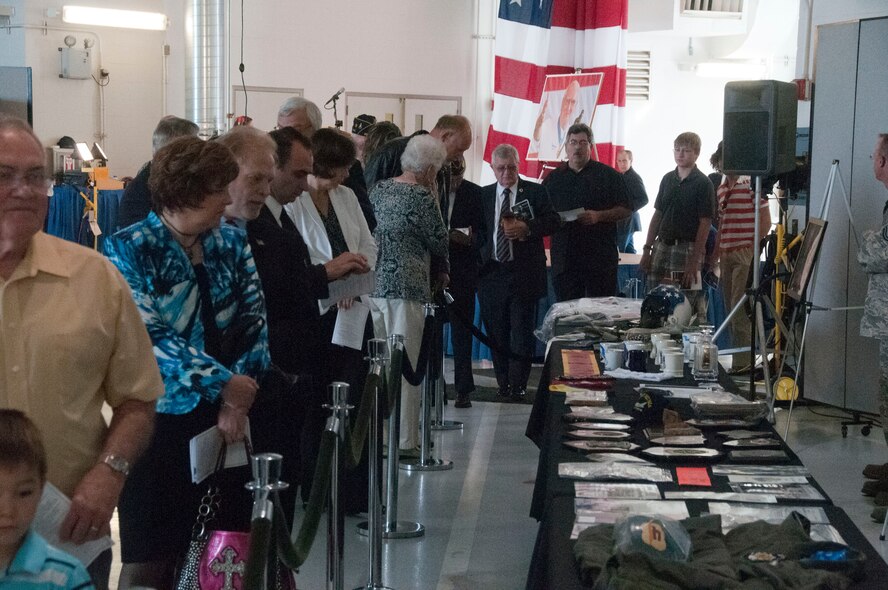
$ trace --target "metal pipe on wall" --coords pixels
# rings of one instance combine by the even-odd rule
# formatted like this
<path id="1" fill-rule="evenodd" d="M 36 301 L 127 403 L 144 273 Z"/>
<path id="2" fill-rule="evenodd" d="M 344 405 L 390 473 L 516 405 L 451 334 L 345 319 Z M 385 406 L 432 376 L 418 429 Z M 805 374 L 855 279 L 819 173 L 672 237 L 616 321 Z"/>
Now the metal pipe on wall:
<path id="1" fill-rule="evenodd" d="M 198 125 L 202 136 L 209 137 L 224 132 L 225 128 L 225 4 L 224 0 L 191 0 L 186 9 L 186 84 L 185 93 L 187 117 Z"/>

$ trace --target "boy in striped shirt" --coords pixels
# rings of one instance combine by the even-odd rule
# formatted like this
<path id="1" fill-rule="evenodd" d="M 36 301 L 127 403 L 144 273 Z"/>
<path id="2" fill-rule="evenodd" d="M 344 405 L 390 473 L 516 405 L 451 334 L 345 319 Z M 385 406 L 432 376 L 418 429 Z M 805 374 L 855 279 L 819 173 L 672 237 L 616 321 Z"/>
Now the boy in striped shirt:
<path id="1" fill-rule="evenodd" d="M 45 481 L 47 465 L 45 452 L 38 429 L 21 411 L 0 408 L 0 590 L 82 590 L 95 588 L 83 565 L 73 557 L 51 546 L 30 527 L 38 507 Z"/>
<path id="2" fill-rule="evenodd" d="M 754 202 L 755 197 L 749 176 L 724 175 L 716 195 L 719 222 L 716 249 L 719 258 L 720 284 L 726 308 L 729 312 L 743 296 L 746 290 L 750 268 L 754 255 L 754 229 L 756 209 Z M 730 326 L 732 347 L 747 347 L 751 345 L 751 319 L 742 309 L 731 318 Z M 761 198 L 757 208 L 760 218 L 760 239 L 770 231 L 771 221 L 767 199 Z M 734 353 L 732 360 L 732 372 L 749 366 L 749 353 Z M 717 163 L 716 170 L 722 169 L 722 142 L 710 162 Z"/>

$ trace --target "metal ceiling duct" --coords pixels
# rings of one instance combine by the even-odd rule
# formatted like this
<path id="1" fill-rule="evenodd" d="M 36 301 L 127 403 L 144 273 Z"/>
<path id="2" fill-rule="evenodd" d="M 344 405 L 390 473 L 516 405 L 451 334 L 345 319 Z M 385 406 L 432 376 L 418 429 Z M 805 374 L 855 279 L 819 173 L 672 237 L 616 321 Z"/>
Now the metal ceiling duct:
<path id="1" fill-rule="evenodd" d="M 201 136 L 210 137 L 225 131 L 225 0 L 191 0 L 188 4 L 186 12 L 186 103 L 187 117 L 199 126 Z"/>

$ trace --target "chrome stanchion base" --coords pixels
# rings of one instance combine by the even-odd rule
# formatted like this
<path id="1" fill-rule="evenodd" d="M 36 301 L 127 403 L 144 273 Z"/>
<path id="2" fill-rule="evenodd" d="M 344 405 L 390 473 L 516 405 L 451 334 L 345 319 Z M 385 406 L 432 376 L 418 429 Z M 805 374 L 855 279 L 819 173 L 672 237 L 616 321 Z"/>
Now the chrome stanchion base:
<path id="1" fill-rule="evenodd" d="M 367 585 L 356 588 L 353 590 L 394 590 L 393 588 L 382 585 L 367 584 Z"/>
<path id="2" fill-rule="evenodd" d="M 391 539 L 408 538 L 414 538 L 424 536 L 425 528 L 422 524 L 410 521 L 396 521 L 394 528 L 385 527 L 382 534 L 383 538 Z M 364 521 L 356 524 L 356 530 L 357 534 L 364 537 L 368 536 L 368 522 Z"/>
<path id="3" fill-rule="evenodd" d="M 453 462 L 449 460 L 437 459 L 433 459 L 423 460 L 419 458 L 411 458 L 407 459 L 401 459 L 399 468 L 408 471 L 441 471 L 453 469 Z"/>
<path id="4" fill-rule="evenodd" d="M 445 420 L 440 421 L 442 422 L 433 421 L 431 424 L 431 430 L 457 430 L 463 428 L 463 422 L 459 421 Z"/>

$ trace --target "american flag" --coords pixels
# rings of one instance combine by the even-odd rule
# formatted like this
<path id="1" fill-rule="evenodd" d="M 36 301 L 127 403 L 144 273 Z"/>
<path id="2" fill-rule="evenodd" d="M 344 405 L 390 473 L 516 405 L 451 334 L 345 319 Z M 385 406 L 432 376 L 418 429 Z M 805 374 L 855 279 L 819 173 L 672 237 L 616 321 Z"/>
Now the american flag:
<path id="1" fill-rule="evenodd" d="M 517 148 L 522 160 L 520 172 L 527 177 L 539 177 L 542 163 L 523 159 L 529 150 L 536 120 L 541 108 L 540 100 L 547 75 L 598 72 L 603 74 L 592 126 L 595 137 L 599 161 L 614 166 L 617 150 L 622 147 L 626 76 L 626 39 L 628 0 L 500 0 L 495 46 L 494 107 L 483 158 L 489 162 L 492 150 L 501 143 L 510 143 Z"/>

